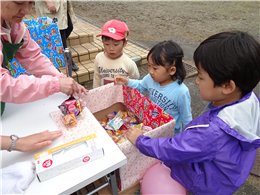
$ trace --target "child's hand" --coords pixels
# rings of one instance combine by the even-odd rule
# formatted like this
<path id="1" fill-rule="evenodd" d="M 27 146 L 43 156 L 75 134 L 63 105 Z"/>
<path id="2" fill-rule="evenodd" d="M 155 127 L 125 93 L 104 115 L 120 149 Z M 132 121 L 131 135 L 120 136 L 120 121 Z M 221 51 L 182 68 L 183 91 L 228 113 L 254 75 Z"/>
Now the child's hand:
<path id="1" fill-rule="evenodd" d="M 119 85 L 119 84 L 123 85 L 127 85 L 128 83 L 128 78 L 127 78 L 123 76 L 117 75 L 114 80 L 114 83 Z"/>
<path id="2" fill-rule="evenodd" d="M 126 133 L 126 136 L 129 141 L 133 144 L 135 145 L 136 141 L 139 136 L 143 134 L 141 129 L 133 127 L 130 127 Z"/>

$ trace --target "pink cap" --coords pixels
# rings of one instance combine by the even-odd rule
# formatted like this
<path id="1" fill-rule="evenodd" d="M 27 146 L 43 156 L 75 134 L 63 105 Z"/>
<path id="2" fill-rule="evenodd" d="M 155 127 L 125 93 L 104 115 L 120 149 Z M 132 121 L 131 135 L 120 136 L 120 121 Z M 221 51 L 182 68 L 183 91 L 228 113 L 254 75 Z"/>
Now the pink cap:
<path id="1" fill-rule="evenodd" d="M 102 32 L 96 36 L 106 36 L 116 40 L 120 40 L 125 39 L 128 35 L 129 31 L 128 26 L 124 22 L 117 20 L 110 20 L 106 22 L 102 28 Z"/>

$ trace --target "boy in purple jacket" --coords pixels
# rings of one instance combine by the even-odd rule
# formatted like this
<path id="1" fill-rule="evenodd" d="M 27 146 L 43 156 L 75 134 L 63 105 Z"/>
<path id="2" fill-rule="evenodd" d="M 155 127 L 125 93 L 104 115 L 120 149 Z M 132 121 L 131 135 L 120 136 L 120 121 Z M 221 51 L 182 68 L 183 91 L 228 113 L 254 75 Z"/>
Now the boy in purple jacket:
<path id="1" fill-rule="evenodd" d="M 183 185 L 189 191 L 193 194 L 206 194 L 204 195 L 214 194 L 225 195 L 234 193 L 246 180 L 253 166 L 256 155 L 256 148 L 260 147 L 260 104 L 259 99 L 253 91 L 260 79 L 260 45 L 253 37 L 246 33 L 242 32 L 222 32 L 209 37 L 201 43 L 194 53 L 194 60 L 198 71 L 198 75 L 196 81 L 202 99 L 210 102 L 208 110 L 188 124 L 183 132 L 171 138 L 152 138 L 145 136 L 137 129 L 131 128 L 127 134 L 127 138 L 145 155 L 156 158 L 164 162 L 171 170 L 171 177 Z"/>

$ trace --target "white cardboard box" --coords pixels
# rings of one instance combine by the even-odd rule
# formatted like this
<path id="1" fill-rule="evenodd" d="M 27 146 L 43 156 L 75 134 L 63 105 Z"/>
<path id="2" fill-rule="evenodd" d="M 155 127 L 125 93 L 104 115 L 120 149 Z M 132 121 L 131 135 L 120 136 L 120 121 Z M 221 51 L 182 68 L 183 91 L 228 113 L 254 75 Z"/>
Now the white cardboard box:
<path id="1" fill-rule="evenodd" d="M 63 173 L 75 168 L 79 166 L 86 165 L 87 163 L 104 156 L 104 151 L 102 147 L 99 147 L 95 141 L 96 137 L 95 133 L 86 136 L 56 147 L 47 150 L 34 155 L 36 168 L 36 172 L 38 179 L 42 182 Z"/>

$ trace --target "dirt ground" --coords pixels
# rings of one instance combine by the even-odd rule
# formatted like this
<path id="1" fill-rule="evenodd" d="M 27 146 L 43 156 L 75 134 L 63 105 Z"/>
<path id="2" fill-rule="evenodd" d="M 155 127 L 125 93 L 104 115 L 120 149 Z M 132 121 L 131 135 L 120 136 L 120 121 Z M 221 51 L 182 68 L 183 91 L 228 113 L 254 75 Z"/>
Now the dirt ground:
<path id="1" fill-rule="evenodd" d="M 73 1 L 74 8 L 77 15 L 100 27 L 107 21 L 111 19 L 117 19 L 125 21 L 129 27 L 130 31 L 129 39 L 139 43 L 148 48 L 160 41 L 170 39 L 174 40 L 182 46 L 186 59 L 192 59 L 192 55 L 194 50 L 202 40 L 215 33 L 228 30 L 239 30 L 248 32 L 260 40 L 260 1 L 250 2 L 229 2 L 227 1 L 223 2 L 202 1 L 198 2 L 176 1 L 163 1 L 159 2 L 149 1 L 115 1 L 117 2 L 106 1 L 102 2 L 98 1 Z"/>
<path id="2" fill-rule="evenodd" d="M 198 2 L 176 1 L 116 1 L 73 1 L 74 10 L 77 16 L 101 28 L 105 22 L 111 19 L 118 19 L 126 22 L 130 30 L 129 40 L 137 43 L 148 49 L 152 47 L 156 43 L 165 40 L 171 39 L 180 44 L 184 51 L 184 60 L 192 61 L 192 55 L 199 43 L 209 36 L 215 33 L 228 30 L 238 30 L 245 31 L 251 34 L 260 41 L 260 1 L 250 2 L 222 2 L 202 1 Z M 204 108 L 205 102 L 199 101 L 192 101 L 193 107 L 197 107 L 192 111 L 195 118 Z M 190 83 L 191 95 L 195 98 L 199 96 L 193 79 L 189 79 L 192 81 L 186 80 L 186 83 Z"/>
<path id="3" fill-rule="evenodd" d="M 194 51 L 201 41 L 211 35 L 222 31 L 237 30 L 246 31 L 260 41 L 260 1 L 250 2 L 243 1 L 236 2 L 227 1 L 223 2 L 211 1 L 159 1 L 132 1 L 118 1 L 114 2 L 108 1 L 73 1 L 74 10 L 77 16 L 101 28 L 106 21 L 113 19 L 118 19 L 126 22 L 130 30 L 129 40 L 137 43 L 148 49 L 158 42 L 165 40 L 171 39 L 180 44 L 184 51 L 185 56 L 184 60 L 192 61 L 192 56 Z M 198 116 L 202 111 L 207 103 L 202 101 L 199 96 L 195 83 L 195 76 L 185 80 L 185 84 L 189 87 L 192 100 L 192 109 L 193 117 Z M 260 177 L 251 175 L 248 180 L 235 194 L 238 195 L 243 195 L 247 194 L 254 195 L 260 194 Z M 145 66 L 138 69 L 143 77 L 147 72 Z M 260 84 L 256 90 L 260 95 Z"/>

